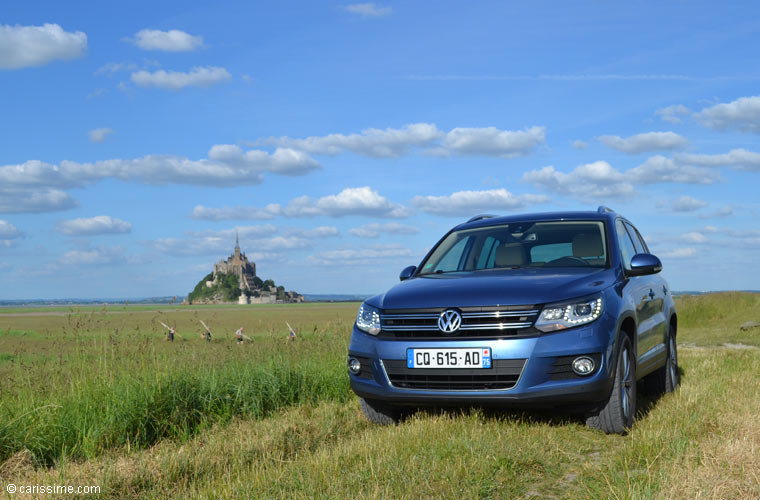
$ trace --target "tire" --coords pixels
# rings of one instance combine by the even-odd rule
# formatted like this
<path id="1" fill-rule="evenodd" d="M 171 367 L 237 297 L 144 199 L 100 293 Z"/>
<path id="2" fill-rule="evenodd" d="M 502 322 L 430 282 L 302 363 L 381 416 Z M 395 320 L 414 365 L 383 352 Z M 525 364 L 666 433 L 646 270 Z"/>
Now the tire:
<path id="1" fill-rule="evenodd" d="M 680 382 L 680 377 L 678 367 L 677 351 L 674 328 L 671 325 L 666 343 L 666 360 L 665 365 L 645 377 L 643 388 L 647 394 L 657 396 L 674 391 L 678 386 Z"/>
<path id="2" fill-rule="evenodd" d="M 382 405 L 374 401 L 369 400 L 359 397 L 362 412 L 369 422 L 380 425 L 393 425 L 398 423 L 402 413 Z"/>
<path id="3" fill-rule="evenodd" d="M 664 390 L 666 393 L 673 392 L 680 384 L 680 375 L 678 365 L 678 361 L 676 339 L 675 331 L 671 325 L 668 339 L 667 358 L 666 364 L 664 368 L 665 372 L 664 383 Z"/>
<path id="4" fill-rule="evenodd" d="M 587 425 L 592 428 L 601 430 L 607 434 L 618 434 L 625 435 L 632 426 L 636 410 L 636 380 L 635 355 L 629 338 L 625 335 L 620 344 L 617 357 L 613 387 L 608 400 L 602 409 L 597 413 L 590 415 L 587 419 Z"/>

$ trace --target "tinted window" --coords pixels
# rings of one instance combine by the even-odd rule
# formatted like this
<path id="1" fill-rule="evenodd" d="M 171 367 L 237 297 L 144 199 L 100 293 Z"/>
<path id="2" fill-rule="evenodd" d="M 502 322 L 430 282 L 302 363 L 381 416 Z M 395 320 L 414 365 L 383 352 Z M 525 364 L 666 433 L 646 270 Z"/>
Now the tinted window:
<path id="1" fill-rule="evenodd" d="M 626 270 L 631 270 L 631 259 L 636 252 L 636 250 L 630 237 L 622 221 L 617 219 L 616 224 L 616 229 L 618 241 L 620 247 L 623 264 Z"/>
<path id="2" fill-rule="evenodd" d="M 651 253 L 648 248 L 644 239 L 639 232 L 635 227 L 631 226 L 633 230 L 636 237 L 637 237 L 641 244 L 644 249 L 645 253 Z"/>
<path id="3" fill-rule="evenodd" d="M 485 238 L 475 269 L 494 268 L 495 252 L 496 248 L 500 242 L 492 236 L 489 236 Z"/>
<path id="4" fill-rule="evenodd" d="M 637 231 L 633 226 L 626 222 L 625 226 L 633 242 L 636 253 L 647 253 L 646 249 Z"/>
<path id="5" fill-rule="evenodd" d="M 572 248 L 572 243 L 557 243 L 553 244 L 532 246 L 530 253 L 532 263 L 545 263 L 557 259 L 573 255 Z"/>
<path id="6" fill-rule="evenodd" d="M 463 261 L 464 253 L 465 249 L 469 246 L 470 237 L 466 237 L 456 242 L 435 267 L 432 271 L 439 271 L 444 272 L 458 270 L 460 269 L 460 262 Z"/>
<path id="7" fill-rule="evenodd" d="M 457 271 L 476 271 L 492 269 L 511 269 L 525 267 L 604 267 L 608 265 L 606 246 L 605 225 L 600 221 L 555 221 L 523 222 L 490 226 L 454 231 L 441 241 L 429 257 L 422 265 L 422 274 Z"/>

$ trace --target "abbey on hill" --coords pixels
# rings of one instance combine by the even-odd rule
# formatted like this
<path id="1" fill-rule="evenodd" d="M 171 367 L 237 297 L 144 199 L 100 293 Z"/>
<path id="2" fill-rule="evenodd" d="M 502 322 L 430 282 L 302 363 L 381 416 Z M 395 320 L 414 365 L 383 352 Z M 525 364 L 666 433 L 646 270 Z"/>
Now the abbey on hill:
<path id="1" fill-rule="evenodd" d="M 286 292 L 283 286 L 276 286 L 273 280 L 262 280 L 256 274 L 256 264 L 249 261 L 245 254 L 240 249 L 238 236 L 236 234 L 236 243 L 233 254 L 225 260 L 221 260 L 214 265 L 213 271 L 197 284 L 195 288 L 188 296 L 188 303 L 213 303 L 236 302 L 240 304 L 283 303 L 290 302 L 303 302 L 303 296 L 295 291 Z"/>

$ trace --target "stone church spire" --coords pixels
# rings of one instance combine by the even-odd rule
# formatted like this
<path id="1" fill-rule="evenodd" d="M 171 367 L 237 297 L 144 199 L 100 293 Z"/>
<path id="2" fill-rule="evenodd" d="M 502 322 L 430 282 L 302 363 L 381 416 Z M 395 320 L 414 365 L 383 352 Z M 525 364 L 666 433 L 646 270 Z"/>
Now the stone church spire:
<path id="1" fill-rule="evenodd" d="M 236 229 L 236 244 L 235 248 L 234 253 L 236 256 L 239 256 L 241 252 L 240 253 L 239 239 L 238 232 Z"/>

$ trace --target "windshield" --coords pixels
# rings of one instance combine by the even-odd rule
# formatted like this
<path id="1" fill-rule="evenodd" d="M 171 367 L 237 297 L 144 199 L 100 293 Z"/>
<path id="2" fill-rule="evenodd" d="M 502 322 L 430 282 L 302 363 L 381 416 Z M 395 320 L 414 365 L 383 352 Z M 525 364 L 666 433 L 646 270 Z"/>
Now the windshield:
<path id="1" fill-rule="evenodd" d="M 607 250 L 604 224 L 600 221 L 552 221 L 548 222 L 525 222 L 463 230 L 453 232 L 444 239 L 422 265 L 420 274 L 530 267 L 607 267 Z"/>

